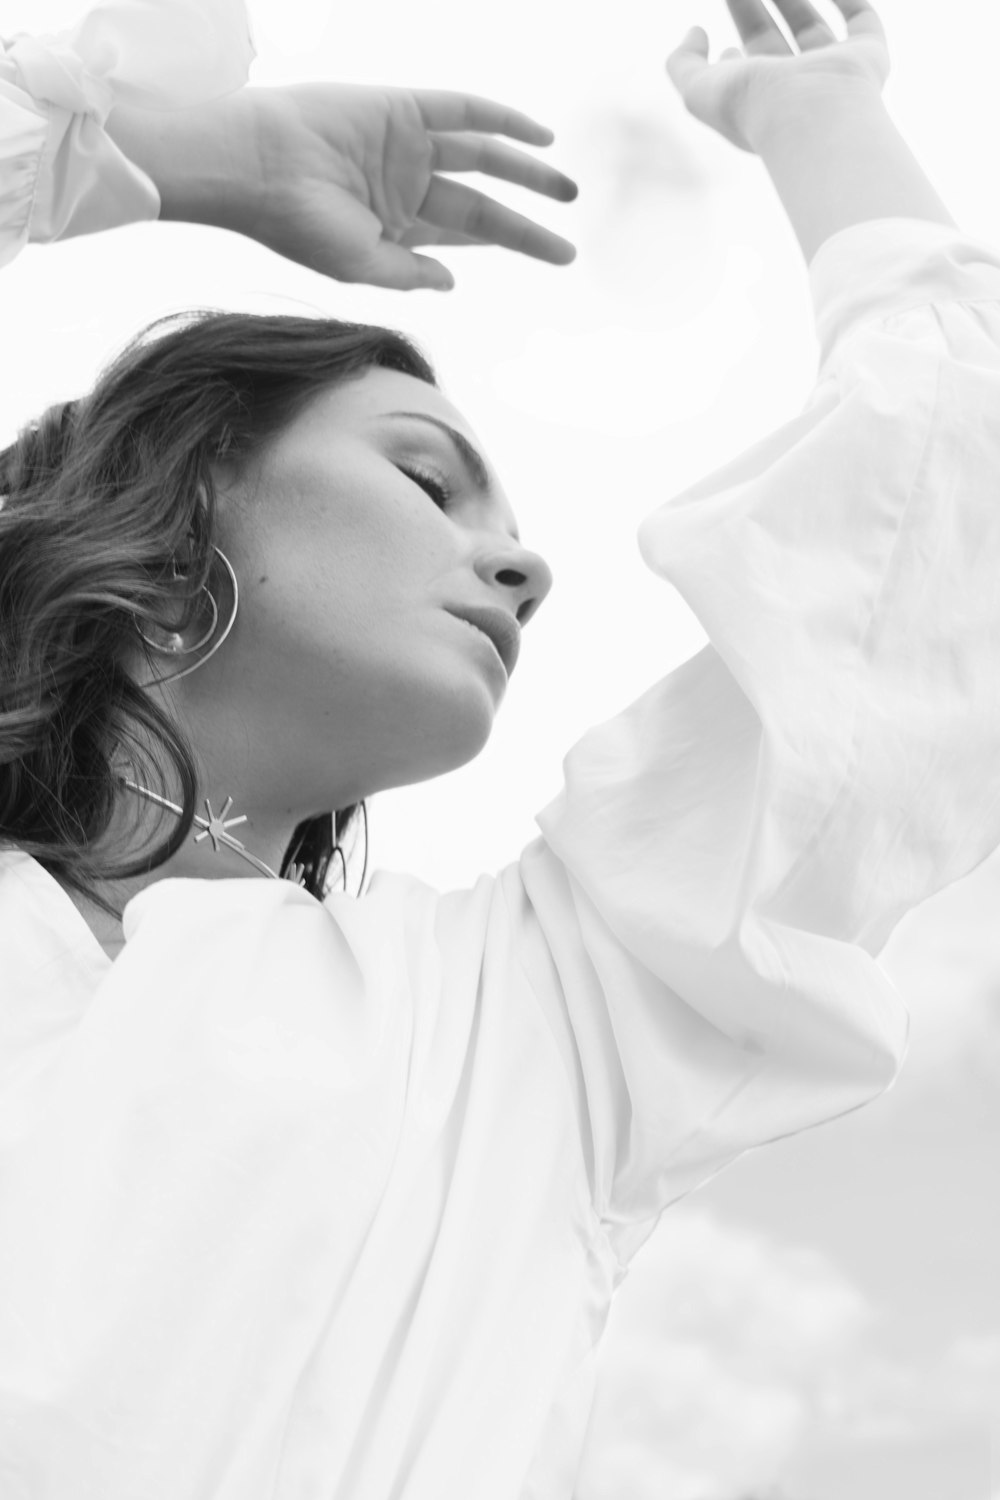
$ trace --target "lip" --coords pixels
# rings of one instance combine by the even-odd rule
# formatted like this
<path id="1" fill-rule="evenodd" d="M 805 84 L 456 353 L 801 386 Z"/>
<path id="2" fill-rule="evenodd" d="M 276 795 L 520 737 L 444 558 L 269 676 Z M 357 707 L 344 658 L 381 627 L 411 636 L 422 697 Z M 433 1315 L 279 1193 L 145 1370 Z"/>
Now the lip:
<path id="1" fill-rule="evenodd" d="M 458 608 L 448 608 L 446 612 L 477 628 L 491 640 L 503 662 L 508 678 L 512 674 L 520 652 L 521 628 L 512 616 L 499 607 L 471 606 Z"/>

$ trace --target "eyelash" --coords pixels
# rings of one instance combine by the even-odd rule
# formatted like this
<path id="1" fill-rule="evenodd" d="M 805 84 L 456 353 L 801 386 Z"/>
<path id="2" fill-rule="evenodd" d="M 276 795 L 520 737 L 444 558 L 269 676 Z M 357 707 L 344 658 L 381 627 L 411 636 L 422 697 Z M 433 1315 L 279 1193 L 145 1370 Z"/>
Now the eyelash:
<path id="1" fill-rule="evenodd" d="M 424 488 L 441 510 L 447 509 L 452 493 L 449 487 L 434 475 L 418 468 L 399 466 L 401 471 L 414 482 Z"/>

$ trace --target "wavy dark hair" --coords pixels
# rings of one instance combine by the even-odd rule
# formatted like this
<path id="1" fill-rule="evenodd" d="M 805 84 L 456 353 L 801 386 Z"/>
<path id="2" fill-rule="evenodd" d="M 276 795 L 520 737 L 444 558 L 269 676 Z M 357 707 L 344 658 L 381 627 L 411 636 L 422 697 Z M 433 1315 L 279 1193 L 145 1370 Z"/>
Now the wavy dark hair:
<path id="1" fill-rule="evenodd" d="M 200 797 L 192 745 L 126 668 L 142 651 L 158 677 L 165 659 L 151 657 L 135 627 L 185 631 L 196 620 L 214 560 L 216 500 L 211 466 L 249 461 L 324 391 L 383 366 L 437 385 L 433 367 L 408 337 L 394 330 L 324 318 L 195 310 L 159 319 L 143 330 L 104 368 L 89 395 L 50 407 L 0 453 L 0 847 L 19 847 L 69 887 L 118 920 L 122 914 L 94 887 L 147 874 L 175 855 L 190 834 Z M 164 759 L 173 767 L 184 815 L 166 814 L 170 832 L 125 859 L 102 846 L 122 797 L 123 774 L 168 796 Z M 305 867 L 304 887 L 323 900 L 335 851 L 348 877 L 341 841 L 366 811 L 364 802 L 310 816 L 295 828 L 279 871 L 284 877 L 293 861 Z"/>

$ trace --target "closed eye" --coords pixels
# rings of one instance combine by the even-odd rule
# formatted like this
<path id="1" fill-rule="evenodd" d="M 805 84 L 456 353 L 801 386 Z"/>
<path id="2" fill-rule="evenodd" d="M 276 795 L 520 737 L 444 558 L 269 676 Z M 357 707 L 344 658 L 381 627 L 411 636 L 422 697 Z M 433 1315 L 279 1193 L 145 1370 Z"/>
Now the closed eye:
<path id="1" fill-rule="evenodd" d="M 442 510 L 446 509 L 453 493 L 444 482 L 426 471 L 401 465 L 397 465 L 400 471 L 425 490 Z"/>

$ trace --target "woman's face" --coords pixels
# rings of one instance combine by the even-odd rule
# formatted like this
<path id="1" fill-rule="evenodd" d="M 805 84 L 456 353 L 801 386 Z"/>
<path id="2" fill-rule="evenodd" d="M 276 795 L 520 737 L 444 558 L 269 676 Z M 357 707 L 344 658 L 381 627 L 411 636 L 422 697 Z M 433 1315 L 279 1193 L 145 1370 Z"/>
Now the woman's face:
<path id="1" fill-rule="evenodd" d="M 417 378 L 376 367 L 321 396 L 270 445 L 251 472 L 218 483 L 219 541 L 240 581 L 240 608 L 232 634 L 204 667 L 163 690 L 197 747 L 209 792 L 234 795 L 233 813 L 251 808 L 260 833 L 317 813 L 354 802 L 381 789 L 425 780 L 468 762 L 485 746 L 508 679 L 491 640 L 452 612 L 486 607 L 524 625 L 547 595 L 553 579 L 545 562 L 518 542 L 513 513 L 494 475 L 476 467 L 437 423 L 447 423 L 478 451 L 476 436 L 438 390 Z M 406 469 L 439 483 L 449 495 L 442 506 Z M 228 576 L 221 570 L 220 617 L 227 620 L 232 603 Z"/>

